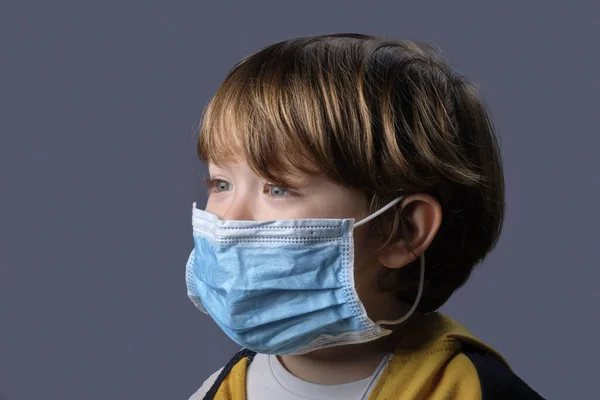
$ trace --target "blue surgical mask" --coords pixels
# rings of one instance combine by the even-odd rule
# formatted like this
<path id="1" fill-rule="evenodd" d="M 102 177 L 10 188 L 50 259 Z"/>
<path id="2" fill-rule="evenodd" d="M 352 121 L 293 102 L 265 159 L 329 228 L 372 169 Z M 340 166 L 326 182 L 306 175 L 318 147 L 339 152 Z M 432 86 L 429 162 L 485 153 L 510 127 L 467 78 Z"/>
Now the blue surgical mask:
<path id="1" fill-rule="evenodd" d="M 407 319 L 415 310 L 422 293 L 424 261 L 421 257 L 421 276 L 418 295 L 410 311 L 400 320 L 373 322 L 368 316 L 356 292 L 354 284 L 354 253 L 353 232 L 354 228 L 368 222 L 399 202 L 400 197 L 356 224 L 353 219 L 311 219 L 264 221 L 219 220 L 217 216 L 197 208 L 193 202 L 192 221 L 195 247 L 189 257 L 186 268 L 186 280 L 188 295 L 197 308 L 211 316 L 218 325 L 231 339 L 247 349 L 266 354 L 301 354 L 332 346 L 369 342 L 390 334 L 390 330 L 382 328 L 379 324 L 398 324 Z"/>

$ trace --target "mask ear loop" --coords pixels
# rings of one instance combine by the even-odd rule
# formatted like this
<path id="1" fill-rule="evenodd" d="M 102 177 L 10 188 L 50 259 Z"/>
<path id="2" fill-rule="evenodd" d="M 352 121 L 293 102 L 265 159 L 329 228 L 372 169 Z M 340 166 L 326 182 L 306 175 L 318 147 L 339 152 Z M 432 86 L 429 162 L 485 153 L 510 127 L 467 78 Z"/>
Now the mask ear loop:
<path id="1" fill-rule="evenodd" d="M 376 212 L 365 218 L 354 224 L 354 227 L 357 227 L 366 223 L 370 221 L 383 213 L 402 200 L 402 196 L 400 196 Z"/>
<path id="2" fill-rule="evenodd" d="M 423 253 L 420 257 L 420 276 L 417 296 L 411 308 L 404 317 L 396 320 L 384 320 L 376 321 L 376 324 L 381 325 L 383 324 L 388 325 L 394 325 L 399 324 L 405 321 L 413 314 L 417 307 L 421 299 L 424 285 L 425 263 L 425 256 Z M 393 206 L 398 203 L 402 200 L 402 196 L 400 196 L 376 212 L 369 216 L 363 219 L 354 225 L 355 228 L 370 221 L 383 213 Z"/>
<path id="3" fill-rule="evenodd" d="M 425 256 L 423 253 L 420 257 L 420 275 L 418 291 L 415 301 L 410 309 L 405 316 L 399 319 L 395 320 L 384 320 L 376 321 L 376 324 L 381 325 L 381 324 L 390 325 L 394 325 L 399 324 L 405 321 L 413 314 L 417 307 L 421 299 L 424 285 L 425 261 Z"/>

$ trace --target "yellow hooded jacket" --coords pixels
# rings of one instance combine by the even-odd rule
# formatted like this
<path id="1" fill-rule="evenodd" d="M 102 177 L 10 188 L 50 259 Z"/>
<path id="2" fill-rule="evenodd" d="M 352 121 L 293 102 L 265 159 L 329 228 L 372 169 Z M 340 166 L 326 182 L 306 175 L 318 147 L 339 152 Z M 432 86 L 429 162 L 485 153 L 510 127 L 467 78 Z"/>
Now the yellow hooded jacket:
<path id="1" fill-rule="evenodd" d="M 408 333 L 403 336 L 387 366 L 369 395 L 368 400 L 405 400 L 412 399 L 444 400 L 543 399 L 538 394 L 510 370 L 509 365 L 500 354 L 477 338 L 461 325 L 452 319 L 437 312 L 428 314 L 411 327 Z M 244 349 L 237 354 L 223 369 L 211 388 L 205 395 L 204 400 L 246 400 L 246 371 L 254 356 L 254 352 Z"/>

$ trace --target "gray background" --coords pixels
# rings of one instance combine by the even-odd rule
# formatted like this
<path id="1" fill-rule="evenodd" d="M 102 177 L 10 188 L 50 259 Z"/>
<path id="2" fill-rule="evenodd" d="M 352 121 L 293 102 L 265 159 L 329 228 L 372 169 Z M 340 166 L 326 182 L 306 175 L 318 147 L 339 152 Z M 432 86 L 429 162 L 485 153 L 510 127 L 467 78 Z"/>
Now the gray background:
<path id="1" fill-rule="evenodd" d="M 348 31 L 432 41 L 441 46 L 458 72 L 472 76 L 481 85 L 499 131 L 506 170 L 508 210 L 503 235 L 496 250 L 443 309 L 503 353 L 518 374 L 545 397 L 558 399 L 593 398 L 597 392 L 599 319 L 598 269 L 598 186 L 599 24 L 598 2 L 486 2 L 318 1 L 161 2 L 147 1 L 3 1 L 0 7 L 0 247 L 0 399 L 185 399 L 238 348 L 185 297 L 184 264 L 193 245 L 190 220 L 191 204 L 196 197 L 195 130 L 204 106 L 236 60 L 272 42 L 296 36 Z"/>

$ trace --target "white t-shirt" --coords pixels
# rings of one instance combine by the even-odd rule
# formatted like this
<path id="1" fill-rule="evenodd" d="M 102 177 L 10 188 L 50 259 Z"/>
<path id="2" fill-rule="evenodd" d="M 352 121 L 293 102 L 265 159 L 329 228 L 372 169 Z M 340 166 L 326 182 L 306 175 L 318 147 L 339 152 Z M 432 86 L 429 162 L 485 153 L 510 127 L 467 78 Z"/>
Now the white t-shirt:
<path id="1" fill-rule="evenodd" d="M 316 400 L 357 400 L 366 399 L 375 385 L 379 377 L 391 359 L 391 353 L 384 357 L 374 373 L 369 377 L 358 381 L 336 385 L 327 385 L 311 383 L 300 379 L 288 372 L 275 355 L 256 354 L 247 371 L 247 400 L 303 400 L 307 399 Z M 191 396 L 190 400 L 202 400 L 217 378 L 222 368 L 208 378 L 196 393 Z"/>

